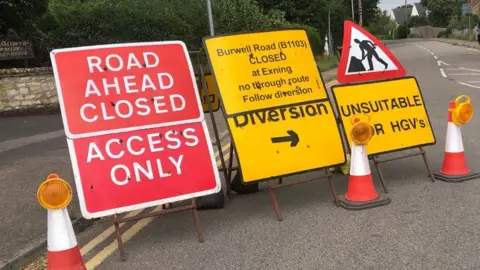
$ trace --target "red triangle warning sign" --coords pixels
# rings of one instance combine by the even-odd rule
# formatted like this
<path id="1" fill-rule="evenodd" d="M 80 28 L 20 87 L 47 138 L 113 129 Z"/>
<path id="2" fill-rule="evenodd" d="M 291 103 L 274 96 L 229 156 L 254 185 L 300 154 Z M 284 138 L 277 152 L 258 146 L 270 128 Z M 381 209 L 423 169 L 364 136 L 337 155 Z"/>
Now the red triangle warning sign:
<path id="1" fill-rule="evenodd" d="M 406 70 L 387 47 L 380 41 L 367 31 L 351 21 L 344 21 L 344 38 L 342 52 L 337 74 L 337 80 L 341 83 L 348 83 L 372 81 L 406 76 Z"/>

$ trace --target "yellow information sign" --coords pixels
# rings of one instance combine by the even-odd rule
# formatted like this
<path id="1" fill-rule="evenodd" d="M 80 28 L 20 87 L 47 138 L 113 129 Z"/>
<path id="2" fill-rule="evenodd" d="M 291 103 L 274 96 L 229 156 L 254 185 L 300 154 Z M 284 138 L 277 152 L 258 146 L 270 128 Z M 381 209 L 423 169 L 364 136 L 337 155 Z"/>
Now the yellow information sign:
<path id="1" fill-rule="evenodd" d="M 374 128 L 374 135 L 372 139 L 366 147 L 368 155 L 376 155 L 388 152 L 427 145 L 435 144 L 435 138 L 418 83 L 414 77 L 407 77 L 398 79 L 358 84 L 335 86 L 332 89 L 336 102 L 337 110 L 339 113 L 350 145 L 352 144 L 349 134 L 353 125 L 351 120 L 354 115 L 366 114 L 371 117 L 370 123 Z"/>
<path id="2" fill-rule="evenodd" d="M 319 72 L 309 43 L 307 34 L 304 29 L 289 29 L 275 31 L 213 36 L 204 39 L 205 46 L 227 116 L 234 115 L 244 112 L 323 99 L 327 98 L 326 90 Z"/>
<path id="3" fill-rule="evenodd" d="M 290 174 L 339 165 L 345 163 L 345 156 L 341 137 L 331 105 L 327 99 L 322 101 L 299 105 L 293 105 L 260 111 L 255 111 L 227 118 L 228 124 L 235 144 L 239 165 L 241 169 L 244 182 L 251 182 L 268 179 Z"/>
<path id="4" fill-rule="evenodd" d="M 200 81 L 198 76 L 196 76 L 196 80 L 198 85 L 199 85 L 201 101 L 202 101 L 203 112 L 206 113 L 210 112 L 208 108 L 207 97 L 210 99 L 210 104 L 211 102 L 212 109 L 214 112 L 218 111 L 219 107 L 220 100 L 219 99 L 218 94 L 214 80 L 213 75 L 209 74 L 205 74 L 204 76 L 204 80 L 206 81 L 208 92 L 208 96 L 207 94 L 203 86 L 204 85 L 200 85 Z"/>

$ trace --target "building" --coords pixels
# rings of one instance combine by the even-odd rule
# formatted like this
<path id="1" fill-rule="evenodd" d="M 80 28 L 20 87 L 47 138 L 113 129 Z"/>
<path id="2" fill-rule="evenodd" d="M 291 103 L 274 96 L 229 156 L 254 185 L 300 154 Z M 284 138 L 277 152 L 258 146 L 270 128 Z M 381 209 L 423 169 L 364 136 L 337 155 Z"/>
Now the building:
<path id="1" fill-rule="evenodd" d="M 422 5 L 419 3 L 413 3 L 415 4 L 410 4 L 407 8 L 403 7 L 398 7 L 394 9 L 390 12 L 390 16 L 392 20 L 393 20 L 398 24 L 404 24 L 405 22 L 405 18 L 409 19 L 413 16 L 417 16 L 421 18 L 425 17 L 427 9 Z M 480 0 L 475 0 L 479 1 L 480 3 Z"/>
<path id="2" fill-rule="evenodd" d="M 472 8 L 472 13 L 475 14 L 479 15 L 480 13 L 480 0 L 468 0 L 468 1 L 470 4 Z"/>

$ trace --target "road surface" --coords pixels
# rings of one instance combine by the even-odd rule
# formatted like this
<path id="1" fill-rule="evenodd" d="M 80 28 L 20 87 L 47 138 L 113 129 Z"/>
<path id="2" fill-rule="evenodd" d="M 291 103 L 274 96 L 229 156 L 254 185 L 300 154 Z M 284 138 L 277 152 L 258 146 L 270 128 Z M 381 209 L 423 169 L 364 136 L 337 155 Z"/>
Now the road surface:
<path id="1" fill-rule="evenodd" d="M 317 181 L 280 190 L 278 200 L 284 219 L 281 223 L 276 220 L 271 202 L 262 183 L 262 191 L 254 194 L 237 196 L 227 202 L 225 209 L 199 212 L 205 239 L 204 244 L 197 241 L 191 212 L 176 213 L 158 218 L 128 223 L 122 227 L 128 261 L 120 261 L 110 222 L 100 223 L 77 235 L 88 269 L 302 269 L 480 269 L 480 232 L 478 228 L 480 217 L 480 179 L 457 184 L 429 181 L 420 156 L 382 164 L 392 201 L 388 206 L 353 212 L 334 206 L 327 181 Z M 461 94 L 470 95 L 475 109 L 480 100 L 478 75 L 458 75 L 480 69 L 480 52 L 439 42 L 428 41 L 390 45 L 391 49 L 407 69 L 408 75 L 415 76 L 419 81 L 437 141 L 436 146 L 426 147 L 428 157 L 434 172 L 438 172 L 443 158 L 449 101 Z M 7 210 L 5 196 L 13 196 L 33 210 L 29 223 L 40 223 L 38 232 L 44 231 L 45 215 L 35 201 L 34 194 L 21 191 L 14 193 L 4 190 L 13 187 L 12 183 L 41 180 L 48 172 L 62 169 L 65 177 L 72 178 L 65 145 L 50 139 L 51 149 L 39 154 L 36 162 L 34 156 L 26 156 L 4 163 L 2 177 L 2 213 L 17 211 L 22 208 Z M 480 119 L 475 115 L 472 122 L 462 128 L 464 146 L 470 167 L 475 170 L 479 168 Z M 335 174 L 336 191 L 344 194 L 348 177 Z M 18 223 L 9 223 L 22 230 L 26 222 L 21 217 L 13 217 Z M 314 176 L 319 173 L 290 177 L 284 181 L 296 180 Z M 11 231 L 10 227 L 1 225 L 0 229 Z M 3 241 L 3 250 L 8 250 Z M 373 175 L 377 185 L 379 179 Z M 379 184 L 376 191 L 382 191 Z"/>

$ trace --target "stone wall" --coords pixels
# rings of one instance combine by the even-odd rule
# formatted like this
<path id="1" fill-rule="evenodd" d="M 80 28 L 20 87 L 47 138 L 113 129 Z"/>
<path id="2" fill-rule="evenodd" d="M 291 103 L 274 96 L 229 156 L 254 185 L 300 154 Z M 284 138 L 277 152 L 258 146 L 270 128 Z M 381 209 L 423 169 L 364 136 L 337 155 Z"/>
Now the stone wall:
<path id="1" fill-rule="evenodd" d="M 51 68 L 30 68 L 26 69 L 8 69 L 0 70 L 0 115 L 18 112 L 46 109 L 54 109 L 58 108 L 58 99 L 56 91 L 54 77 Z"/>

